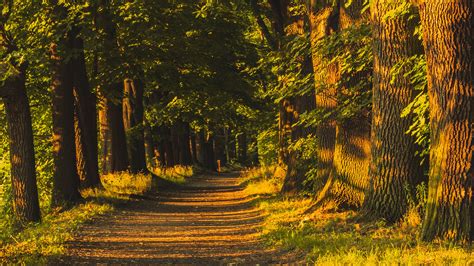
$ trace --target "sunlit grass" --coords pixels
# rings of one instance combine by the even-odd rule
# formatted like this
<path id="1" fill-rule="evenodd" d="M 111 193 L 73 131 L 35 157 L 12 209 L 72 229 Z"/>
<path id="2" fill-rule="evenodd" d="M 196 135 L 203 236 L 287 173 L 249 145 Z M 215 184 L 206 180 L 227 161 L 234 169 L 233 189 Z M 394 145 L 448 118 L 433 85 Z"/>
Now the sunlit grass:
<path id="1" fill-rule="evenodd" d="M 107 192 L 109 191 L 121 194 L 142 194 L 151 188 L 152 182 L 152 176 L 149 174 L 131 174 L 127 172 L 118 173 L 103 175 L 101 179 L 103 185 Z"/>
<path id="2" fill-rule="evenodd" d="M 101 179 L 104 189 L 86 189 L 81 191 L 82 196 L 86 199 L 85 203 L 77 205 L 72 208 L 65 211 L 53 210 L 44 215 L 41 223 L 28 225 L 24 230 L 17 232 L 3 216 L 0 225 L 0 264 L 9 263 L 32 264 L 44 264 L 53 257 L 63 255 L 66 251 L 65 243 L 73 238 L 74 233 L 81 224 L 91 220 L 99 215 L 104 214 L 113 210 L 115 205 L 119 203 L 126 203 L 129 199 L 130 195 L 142 195 L 151 189 L 153 181 L 152 174 L 131 174 L 127 172 L 112 174 L 102 176 Z M 193 173 L 192 167 L 178 167 L 171 169 L 167 169 L 157 173 L 159 177 L 178 182 L 185 182 L 185 178 L 190 177 Z"/>
<path id="3" fill-rule="evenodd" d="M 259 167 L 247 169 L 243 171 L 241 177 L 242 183 L 246 185 L 244 192 L 250 195 L 263 195 L 261 194 L 272 195 L 278 193 L 281 189 L 282 181 L 284 177 L 284 170 L 276 166 L 270 166 L 266 167 Z"/>
<path id="4" fill-rule="evenodd" d="M 277 183 L 282 182 L 282 178 L 275 177 L 273 169 L 252 169 L 244 174 L 247 186 L 246 191 L 254 195 L 267 195 L 258 199 L 256 203 L 266 215 L 261 232 L 261 236 L 269 246 L 291 250 L 298 250 L 305 253 L 309 262 L 319 265 L 416 265 L 424 264 L 433 265 L 474 265 L 474 254 L 471 248 L 451 245 L 447 243 L 432 244 L 421 242 L 418 237 L 421 219 L 416 211 L 411 210 L 399 224 L 389 226 L 382 222 L 362 223 L 355 222 L 357 213 L 353 211 L 343 211 L 327 213 L 304 213 L 311 205 L 311 198 L 296 198 L 286 199 L 281 197 L 272 189 L 264 185 L 270 182 Z"/>
<path id="5" fill-rule="evenodd" d="M 26 264 L 44 262 L 46 256 L 58 256 L 65 252 L 64 242 L 72 239 L 74 230 L 80 225 L 96 216 L 113 210 L 113 206 L 109 204 L 90 201 L 77 206 L 67 211 L 61 212 L 52 212 L 44 216 L 42 222 L 38 224 L 32 224 L 24 230 L 18 233 L 12 233 L 3 235 L 4 239 L 0 240 L 1 247 L 0 250 L 0 263 L 13 262 L 20 262 Z"/>
<path id="6" fill-rule="evenodd" d="M 196 174 L 197 170 L 196 167 L 192 166 L 183 166 L 177 165 L 177 166 L 165 168 L 161 168 L 161 167 L 152 169 L 154 170 L 151 171 L 156 175 L 167 180 L 180 184 L 185 182 L 187 177 L 188 178 Z"/>

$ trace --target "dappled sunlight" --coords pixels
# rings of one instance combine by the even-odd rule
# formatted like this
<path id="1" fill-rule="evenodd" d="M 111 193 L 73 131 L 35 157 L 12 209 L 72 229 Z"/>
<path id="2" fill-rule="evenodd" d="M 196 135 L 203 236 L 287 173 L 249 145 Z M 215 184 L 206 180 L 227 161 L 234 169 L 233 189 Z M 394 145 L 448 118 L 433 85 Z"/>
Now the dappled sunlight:
<path id="1" fill-rule="evenodd" d="M 125 259 L 139 263 L 173 263 L 177 259 L 182 263 L 202 263 L 221 259 L 225 261 L 284 261 L 286 256 L 274 250 L 264 248 L 259 237 L 262 223 L 264 216 L 260 209 L 252 204 L 254 198 L 245 193 L 239 183 L 242 179 L 236 174 L 226 174 L 218 176 L 199 176 L 191 178 L 187 183 L 173 190 L 151 192 L 146 199 L 100 219 L 93 224 L 85 226 L 81 231 L 75 241 L 69 243 L 69 255 L 62 261 L 104 262 L 108 263 Z"/>

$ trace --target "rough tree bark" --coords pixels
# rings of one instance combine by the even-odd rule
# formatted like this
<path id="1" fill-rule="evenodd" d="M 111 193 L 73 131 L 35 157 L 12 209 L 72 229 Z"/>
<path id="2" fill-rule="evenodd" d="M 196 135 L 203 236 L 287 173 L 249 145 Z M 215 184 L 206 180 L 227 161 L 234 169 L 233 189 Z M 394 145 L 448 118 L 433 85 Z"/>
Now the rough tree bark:
<path id="1" fill-rule="evenodd" d="M 363 214 L 369 218 L 383 218 L 390 222 L 396 222 L 404 215 L 407 209 L 407 188 L 410 189 L 417 179 L 420 179 L 422 175 L 419 158 L 415 155 L 416 146 L 412 137 L 405 133 L 408 129 L 411 123 L 410 119 L 400 117 L 402 111 L 414 97 L 413 88 L 409 79 L 400 74 L 392 80 L 391 69 L 398 63 L 420 52 L 421 45 L 414 34 L 416 20 L 409 20 L 408 15 L 400 15 L 386 19 L 386 14 L 396 8 L 407 0 L 393 0 L 389 1 L 377 0 L 371 4 L 371 14 L 373 22 L 374 52 L 373 95 L 371 142 L 371 160 L 369 173 L 370 183 L 368 192 L 363 205 Z"/>
<path id="2" fill-rule="evenodd" d="M 6 80 L 2 88 L 0 88 L 0 97 L 3 98 L 6 114 L 10 149 L 11 177 L 13 197 L 13 205 L 15 217 L 20 223 L 35 222 L 40 221 L 40 212 L 36 179 L 34 146 L 30 108 L 25 86 L 26 78 L 25 79 L 26 66 L 20 66 L 18 74 Z"/>
<path id="3" fill-rule="evenodd" d="M 143 96 L 143 83 L 139 80 L 124 79 L 124 84 L 123 115 L 124 126 L 127 138 L 127 149 L 129 157 L 130 167 L 131 172 L 134 173 L 147 172 L 145 151 L 144 132 L 143 115 L 144 117 Z"/>
<path id="4" fill-rule="evenodd" d="M 423 37 L 428 69 L 428 90 L 430 101 L 430 119 L 431 141 L 428 199 L 422 231 L 422 239 L 429 241 L 438 238 L 464 242 L 472 241 L 474 237 L 474 186 L 473 149 L 474 133 L 473 129 L 474 121 L 474 47 L 474 3 L 470 0 L 440 1 L 426 0 L 420 5 L 422 22 L 424 33 Z"/>
<path id="5" fill-rule="evenodd" d="M 322 1 L 310 0 L 308 10 L 308 14 L 310 26 L 310 37 L 312 53 L 312 63 L 315 75 L 316 97 L 315 95 L 316 108 L 324 112 L 330 112 L 337 106 L 336 97 L 336 91 L 334 84 L 338 77 L 338 68 L 336 64 L 333 64 L 328 67 L 327 72 L 321 71 L 323 64 L 317 49 L 317 45 L 320 40 L 336 31 L 339 27 L 338 22 L 339 10 L 338 6 L 334 6 L 332 1 Z M 326 182 L 333 167 L 333 163 L 335 144 L 336 130 L 334 121 L 331 120 L 318 124 L 316 130 L 317 152 L 318 166 L 317 164 L 318 174 L 314 182 L 314 188 L 316 192 L 320 191 Z"/>
<path id="6" fill-rule="evenodd" d="M 50 51 L 51 55 L 52 87 L 53 147 L 54 170 L 53 179 L 53 193 L 52 204 L 56 206 L 60 206 L 64 204 L 73 204 L 82 199 L 79 190 L 79 178 L 76 165 L 76 157 L 74 123 L 74 107 L 73 80 L 71 60 L 65 60 L 64 55 L 58 52 L 58 47 L 62 53 L 71 52 L 73 45 L 73 41 L 69 34 L 56 44 L 52 44 Z M 64 8 L 58 6 L 55 12 L 62 13 L 66 13 Z"/>
<path id="7" fill-rule="evenodd" d="M 365 109 L 345 120 L 336 122 L 336 135 L 333 158 L 333 165 L 328 179 L 325 185 L 318 195 L 316 203 L 313 208 L 334 208 L 342 207 L 357 208 L 362 205 L 369 182 L 368 173 L 370 158 L 370 125 L 369 110 Z M 348 8 L 343 5 L 339 7 L 338 25 L 341 32 L 348 28 L 360 25 L 362 22 L 367 20 L 361 16 L 361 11 L 363 7 L 363 0 L 357 0 L 352 2 Z M 351 82 L 359 83 L 359 80 L 368 79 L 372 73 L 366 72 L 359 72 L 345 85 L 350 86 L 355 85 Z M 347 88 L 343 87 L 337 90 L 338 97 L 343 97 L 348 93 Z M 339 76 L 334 76 L 338 79 L 345 77 Z"/>

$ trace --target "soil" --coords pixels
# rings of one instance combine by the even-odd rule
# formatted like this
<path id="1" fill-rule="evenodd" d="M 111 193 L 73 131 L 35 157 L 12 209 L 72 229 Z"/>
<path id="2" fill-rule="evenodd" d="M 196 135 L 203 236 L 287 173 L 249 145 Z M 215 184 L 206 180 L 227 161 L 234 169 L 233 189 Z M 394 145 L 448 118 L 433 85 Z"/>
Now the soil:
<path id="1" fill-rule="evenodd" d="M 207 175 L 190 178 L 186 184 L 165 189 L 156 189 L 142 199 L 120 207 L 110 215 L 103 216 L 82 227 L 73 241 L 67 244 L 68 255 L 60 259 L 61 264 L 125 264 L 218 265 L 247 265 L 292 264 L 301 259 L 293 253 L 266 248 L 259 238 L 259 229 L 263 220 L 262 212 L 251 204 L 253 198 L 246 195 L 239 184 L 238 173 L 218 175 Z"/>

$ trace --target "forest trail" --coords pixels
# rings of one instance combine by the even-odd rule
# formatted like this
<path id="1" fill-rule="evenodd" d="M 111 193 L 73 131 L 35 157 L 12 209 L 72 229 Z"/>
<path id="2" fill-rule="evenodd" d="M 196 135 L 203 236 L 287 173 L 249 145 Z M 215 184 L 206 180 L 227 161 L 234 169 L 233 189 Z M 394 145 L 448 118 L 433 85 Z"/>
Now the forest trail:
<path id="1" fill-rule="evenodd" d="M 265 248 L 258 238 L 258 229 L 263 219 L 261 211 L 250 204 L 252 198 L 245 195 L 241 186 L 239 186 L 238 173 L 215 176 L 200 176 L 191 178 L 185 185 L 166 191 L 152 192 L 147 199 L 128 205 L 81 228 L 75 240 L 68 244 L 68 256 L 61 259 L 63 263 L 71 264 L 94 263 L 147 264 L 197 264 L 201 265 L 256 264 L 264 264 L 287 263 L 293 260 L 291 254 Z"/>

